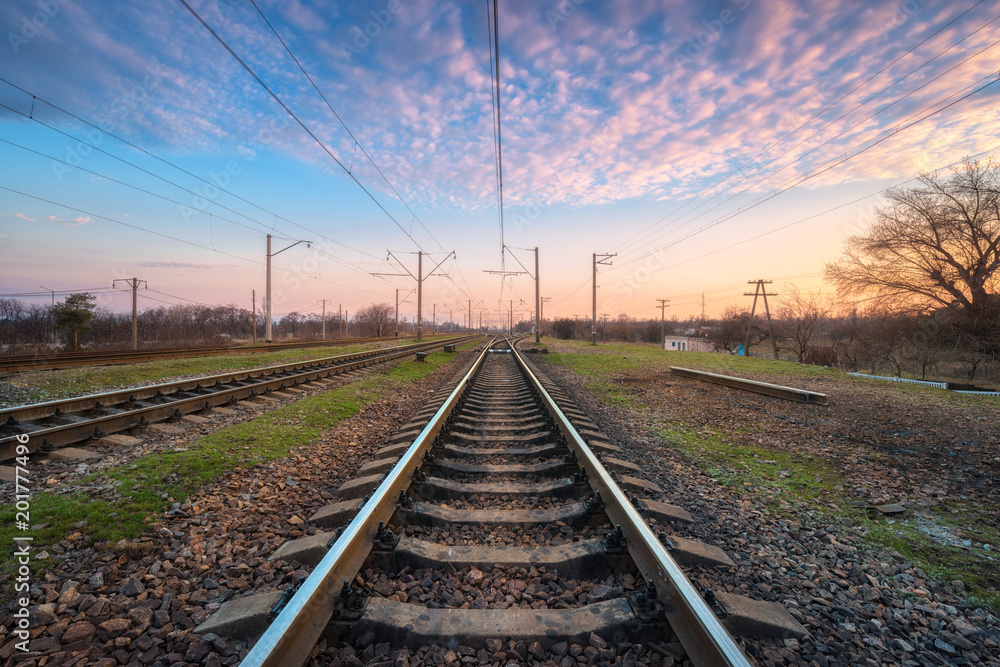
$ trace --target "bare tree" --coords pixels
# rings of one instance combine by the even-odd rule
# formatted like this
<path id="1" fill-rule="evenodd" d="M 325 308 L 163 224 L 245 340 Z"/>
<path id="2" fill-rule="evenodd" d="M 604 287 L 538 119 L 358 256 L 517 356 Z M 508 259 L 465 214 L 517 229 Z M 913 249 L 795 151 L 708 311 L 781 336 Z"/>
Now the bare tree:
<path id="1" fill-rule="evenodd" d="M 360 335 L 365 336 L 381 337 L 385 336 L 394 322 L 395 312 L 394 307 L 387 303 L 378 303 L 359 309 L 355 315 L 354 322 L 355 332 Z"/>
<path id="2" fill-rule="evenodd" d="M 747 326 L 750 319 L 750 313 L 735 303 L 726 307 L 717 327 L 710 333 L 709 338 L 716 350 L 724 350 L 730 353 L 736 353 L 742 344 L 747 333 Z M 764 324 L 756 317 L 751 324 L 749 340 L 751 346 L 760 343 L 769 336 Z"/>
<path id="3" fill-rule="evenodd" d="M 777 314 L 779 321 L 778 330 L 780 335 L 788 340 L 791 349 L 796 355 L 799 363 L 803 363 L 812 341 L 828 317 L 830 310 L 827 300 L 818 291 L 803 293 L 794 285 L 782 291 L 784 295 L 779 300 L 779 308 Z"/>
<path id="4" fill-rule="evenodd" d="M 866 234 L 848 237 L 842 259 L 826 266 L 825 275 L 843 295 L 872 301 L 882 307 L 894 311 L 925 312 L 932 309 L 947 309 L 955 325 L 967 338 L 976 340 L 995 356 L 1000 355 L 1000 331 L 996 324 L 1000 310 L 1000 166 L 991 160 L 984 162 L 967 160 L 946 179 L 932 173 L 920 176 L 918 185 L 912 188 L 889 190 L 888 204 L 877 209 L 875 221 Z"/>

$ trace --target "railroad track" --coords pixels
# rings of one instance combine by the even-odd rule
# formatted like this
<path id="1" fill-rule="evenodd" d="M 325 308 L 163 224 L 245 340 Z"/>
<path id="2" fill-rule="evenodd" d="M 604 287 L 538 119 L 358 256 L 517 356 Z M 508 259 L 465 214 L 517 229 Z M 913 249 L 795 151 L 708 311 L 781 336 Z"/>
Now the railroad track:
<path id="1" fill-rule="evenodd" d="M 51 451 L 56 448 L 204 410 L 373 365 L 394 360 L 447 345 L 458 344 L 479 336 L 467 336 L 292 363 L 140 387 L 0 410 L 0 462 L 13 459 L 24 436 L 28 436 L 27 446 L 30 453 Z"/>
<path id="2" fill-rule="evenodd" d="M 388 342 L 408 339 L 408 337 L 392 338 L 379 338 L 344 338 L 327 341 L 306 341 L 286 343 L 257 344 L 245 346 L 212 346 L 157 348 L 133 350 L 120 350 L 92 352 L 14 355 L 0 357 L 0 373 L 46 370 L 86 366 L 124 364 L 165 359 L 186 358 L 231 354 L 269 352 L 302 348 L 336 346 L 376 342 Z"/>
<path id="3" fill-rule="evenodd" d="M 681 556 L 697 550 L 689 540 L 657 537 L 642 514 L 678 525 L 693 519 L 682 509 L 650 499 L 631 501 L 623 489 L 659 492 L 655 485 L 632 476 L 639 467 L 618 458 L 622 451 L 604 440 L 558 389 L 535 373 L 508 341 L 500 340 L 485 349 L 455 388 L 435 400 L 338 492 L 345 499 L 318 510 L 310 520 L 319 532 L 284 544 L 270 557 L 313 569 L 294 591 L 272 591 L 228 602 L 194 632 L 258 639 L 241 665 L 303 665 L 325 649 L 328 659 L 357 651 L 363 663 L 375 658 L 432 660 L 427 652 L 438 646 L 444 663 L 501 664 L 607 662 L 660 665 L 672 649 L 695 665 L 750 665 L 747 658 L 717 616 L 729 612 L 745 628 L 769 614 L 793 633 L 797 624 L 780 606 L 719 593 L 709 605 L 685 576 L 667 548 Z"/>

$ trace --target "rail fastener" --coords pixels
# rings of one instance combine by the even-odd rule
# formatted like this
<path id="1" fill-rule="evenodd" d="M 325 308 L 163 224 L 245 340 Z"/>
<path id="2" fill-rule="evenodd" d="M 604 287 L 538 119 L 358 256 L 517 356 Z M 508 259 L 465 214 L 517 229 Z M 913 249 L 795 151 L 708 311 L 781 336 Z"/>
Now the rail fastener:
<path id="1" fill-rule="evenodd" d="M 758 393 L 787 400 L 820 405 L 828 405 L 828 395 L 821 393 L 779 385 L 684 368 L 671 366 L 670 370 L 679 376 L 697 379 L 747 391 Z"/>

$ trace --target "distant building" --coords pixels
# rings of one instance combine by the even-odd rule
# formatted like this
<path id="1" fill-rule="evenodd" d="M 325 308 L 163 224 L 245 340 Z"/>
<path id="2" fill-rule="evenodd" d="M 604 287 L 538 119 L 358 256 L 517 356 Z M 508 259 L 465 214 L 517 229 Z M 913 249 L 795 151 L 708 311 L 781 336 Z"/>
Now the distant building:
<path id="1" fill-rule="evenodd" d="M 710 341 L 704 338 L 699 338 L 680 336 L 666 336 L 664 339 L 664 349 L 668 351 L 680 351 L 709 352 L 714 351 Z"/>

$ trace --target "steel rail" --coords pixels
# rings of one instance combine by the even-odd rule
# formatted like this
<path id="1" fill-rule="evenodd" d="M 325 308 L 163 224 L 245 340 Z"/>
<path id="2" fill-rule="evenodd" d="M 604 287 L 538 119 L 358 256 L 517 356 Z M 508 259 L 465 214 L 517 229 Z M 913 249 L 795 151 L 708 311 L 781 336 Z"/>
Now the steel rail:
<path id="1" fill-rule="evenodd" d="M 343 582 L 354 578 L 371 549 L 380 521 L 387 522 L 395 511 L 398 495 L 409 487 L 414 470 L 419 466 L 424 454 L 429 451 L 449 416 L 485 359 L 491 346 L 497 341 L 495 337 L 484 349 L 466 374 L 415 439 L 334 544 L 267 629 L 241 663 L 241 667 L 285 667 L 304 664 L 332 616 Z"/>
<path id="2" fill-rule="evenodd" d="M 670 370 L 679 376 L 697 379 L 739 389 L 792 401 L 822 405 L 828 404 L 828 395 L 821 393 L 779 385 L 684 368 L 671 366 Z"/>
<path id="3" fill-rule="evenodd" d="M 229 354 L 256 353 L 315 347 L 328 347 L 373 342 L 387 342 L 401 340 L 412 340 L 412 337 L 369 337 L 367 338 L 347 338 L 324 341 L 304 341 L 285 343 L 257 344 L 245 346 L 213 346 L 150 348 L 135 350 L 113 350 L 77 353 L 71 352 L 31 355 L 20 355 L 0 356 L 0 373 L 47 370 L 94 365 L 109 365 L 178 358 L 188 358 Z"/>
<path id="4" fill-rule="evenodd" d="M 273 391 L 403 357 L 418 352 L 471 338 L 466 337 L 326 358 L 232 373 L 191 379 L 157 385 L 14 408 L 0 411 L 0 427 L 10 433 L 0 438 L 0 461 L 12 459 L 17 449 L 17 435 L 29 435 L 28 449 L 32 453 L 42 451 L 131 428 L 144 426 L 149 423 L 222 405 Z M 103 410 L 111 413 L 47 427 L 29 428 L 19 424 L 31 420 L 58 418 L 65 413 Z M 150 401 L 160 401 L 152 405 L 139 406 L 135 404 Z M 248 381 L 254 384 L 230 387 L 226 386 Z M 195 395 L 171 398 L 186 393 Z"/>
<path id="5" fill-rule="evenodd" d="M 586 470 L 591 486 L 600 493 L 608 515 L 615 525 L 621 525 L 629 552 L 636 564 L 646 577 L 654 581 L 660 599 L 665 602 L 666 617 L 692 662 L 697 665 L 749 667 L 751 663 L 701 596 L 594 453 L 535 375 L 517 350 L 512 347 L 514 355 L 537 390 L 538 394 L 577 457 L 577 463 Z"/>

